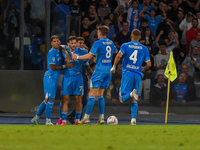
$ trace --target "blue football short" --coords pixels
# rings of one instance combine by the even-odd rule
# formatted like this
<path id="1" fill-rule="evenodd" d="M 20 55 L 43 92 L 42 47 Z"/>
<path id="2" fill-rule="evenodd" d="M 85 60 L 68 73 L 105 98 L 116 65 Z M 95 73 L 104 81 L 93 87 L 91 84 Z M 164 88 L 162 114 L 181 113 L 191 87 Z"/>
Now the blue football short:
<path id="1" fill-rule="evenodd" d="M 83 95 L 84 91 L 84 87 L 82 74 L 80 73 L 70 76 L 66 77 L 63 76 L 62 83 L 61 95 Z"/>
<path id="2" fill-rule="evenodd" d="M 44 87 L 44 91 L 45 99 L 54 98 L 55 98 L 57 90 L 58 80 L 59 79 L 55 79 L 50 76 L 44 76 L 43 81 Z"/>
<path id="3" fill-rule="evenodd" d="M 136 89 L 137 91 L 138 96 L 139 94 L 142 81 L 142 79 L 141 75 L 136 73 L 130 72 L 125 72 L 122 77 L 121 82 L 121 84 L 119 94 L 120 97 L 127 94 L 132 92 L 133 89 Z"/>
<path id="4" fill-rule="evenodd" d="M 90 87 L 93 88 L 107 89 L 110 83 L 112 76 L 112 74 L 108 73 L 98 73 L 94 72 L 92 75 L 91 79 L 91 83 Z"/>

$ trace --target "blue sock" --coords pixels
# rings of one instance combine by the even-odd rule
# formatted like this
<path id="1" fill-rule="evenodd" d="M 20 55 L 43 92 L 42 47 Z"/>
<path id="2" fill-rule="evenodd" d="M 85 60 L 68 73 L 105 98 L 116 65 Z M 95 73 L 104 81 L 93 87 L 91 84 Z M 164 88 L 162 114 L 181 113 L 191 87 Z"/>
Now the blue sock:
<path id="1" fill-rule="evenodd" d="M 80 119 L 81 117 L 81 111 L 75 111 L 76 119 Z"/>
<path id="2" fill-rule="evenodd" d="M 86 114 L 89 115 L 90 115 L 95 103 L 95 96 L 89 96 L 86 109 Z"/>
<path id="3" fill-rule="evenodd" d="M 130 93 L 122 96 L 121 97 L 121 101 L 123 102 L 127 101 L 131 98 Z"/>
<path id="4" fill-rule="evenodd" d="M 105 101 L 103 96 L 98 96 L 98 104 L 100 112 L 100 114 L 104 114 L 105 106 Z"/>
<path id="5" fill-rule="evenodd" d="M 61 116 L 62 120 L 66 120 L 67 114 L 67 112 L 65 111 L 61 111 Z"/>
<path id="6" fill-rule="evenodd" d="M 132 118 L 135 118 L 136 119 L 138 107 L 137 101 L 132 101 L 131 104 L 131 112 Z"/>
<path id="7" fill-rule="evenodd" d="M 59 113 L 61 119 L 62 117 L 61 113 L 62 111 L 62 103 L 60 103 L 59 108 Z"/>
<path id="8" fill-rule="evenodd" d="M 40 105 L 38 110 L 36 114 L 39 118 L 44 112 L 45 111 L 47 102 L 44 100 Z"/>
<path id="9" fill-rule="evenodd" d="M 46 117 L 47 119 L 51 119 L 51 117 L 53 106 L 55 101 L 48 101 L 48 102 L 46 106 Z"/>

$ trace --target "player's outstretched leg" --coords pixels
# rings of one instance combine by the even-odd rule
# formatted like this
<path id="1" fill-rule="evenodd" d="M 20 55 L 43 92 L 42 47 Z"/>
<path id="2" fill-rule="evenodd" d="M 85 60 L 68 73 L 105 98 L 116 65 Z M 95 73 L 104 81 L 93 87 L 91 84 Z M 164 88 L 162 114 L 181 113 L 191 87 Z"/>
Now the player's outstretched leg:
<path id="1" fill-rule="evenodd" d="M 102 96 L 98 96 L 98 104 L 100 112 L 99 119 L 97 123 L 102 124 L 103 124 L 105 123 L 104 119 L 105 105 L 105 101 L 103 95 Z"/>
<path id="2" fill-rule="evenodd" d="M 91 121 L 89 119 L 90 115 L 95 103 L 95 96 L 89 96 L 88 102 L 87 103 L 86 112 L 83 119 L 82 118 L 81 123 L 88 123 Z"/>
<path id="3" fill-rule="evenodd" d="M 122 103 L 127 101 L 131 98 L 135 98 L 133 99 L 137 101 L 138 99 L 137 90 L 135 89 L 133 89 L 131 93 L 123 95 L 122 97 L 121 95 L 121 99 L 120 102 Z"/>
<path id="4" fill-rule="evenodd" d="M 51 118 L 53 106 L 55 101 L 50 100 L 50 102 L 49 100 L 46 106 L 46 123 L 44 124 L 49 125 L 53 125 L 52 121 L 51 123 Z"/>
<path id="5" fill-rule="evenodd" d="M 131 121 L 131 125 L 136 125 L 136 119 L 138 107 L 137 101 L 133 100 L 132 102 L 131 100 L 131 114 L 132 118 Z"/>
<path id="6" fill-rule="evenodd" d="M 40 117 L 44 112 L 45 111 L 47 102 L 44 100 L 40 105 L 35 117 L 33 119 L 32 117 L 31 123 L 36 124 L 34 125 L 39 125 L 39 119 Z"/>

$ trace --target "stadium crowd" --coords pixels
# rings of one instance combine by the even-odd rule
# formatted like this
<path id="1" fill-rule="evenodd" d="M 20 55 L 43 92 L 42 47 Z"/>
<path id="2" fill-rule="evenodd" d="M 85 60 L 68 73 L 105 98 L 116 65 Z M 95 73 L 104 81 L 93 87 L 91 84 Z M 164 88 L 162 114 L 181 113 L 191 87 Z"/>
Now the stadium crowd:
<path id="1" fill-rule="evenodd" d="M 197 100 L 195 94 L 195 85 L 200 83 L 200 55 L 199 51 L 200 41 L 200 0 L 51 0 L 51 35 L 59 35 L 62 44 L 66 45 L 67 38 L 67 34 L 71 36 L 82 36 L 85 40 L 85 46 L 89 51 L 93 44 L 97 40 L 96 29 L 97 25 L 105 25 L 109 27 L 109 33 L 108 38 L 113 41 L 119 51 L 122 44 L 131 40 L 130 36 L 133 29 L 139 29 L 141 33 L 140 43 L 144 45 L 148 48 L 152 65 L 149 69 L 145 71 L 140 94 L 140 99 L 149 99 L 152 104 L 156 106 L 162 106 L 166 104 L 162 101 L 162 96 L 166 93 L 167 79 L 164 75 L 164 71 L 168 62 L 170 50 L 172 51 L 179 75 L 177 79 L 171 86 L 171 101 L 180 101 L 183 106 L 189 101 Z M 24 32 L 25 40 L 27 45 L 37 52 L 33 55 L 27 54 L 25 45 L 25 70 L 40 70 L 44 69 L 43 64 L 44 58 L 45 14 L 45 0 L 24 0 L 24 19 L 25 23 Z M 15 58 L 19 55 L 16 49 L 20 49 L 16 44 L 17 37 L 19 37 L 19 14 L 20 0 L 0 0 L 0 34 L 1 57 L 12 58 L 11 63 L 15 63 Z M 105 91 L 104 96 L 111 97 L 111 103 L 118 104 L 119 100 L 118 96 L 122 71 L 119 63 L 109 87 L 107 91 Z M 2 69 L 13 69 L 5 66 L 2 66 Z M 91 69 L 96 65 L 91 62 Z M 67 28 L 70 28 L 70 33 L 67 32 Z"/>

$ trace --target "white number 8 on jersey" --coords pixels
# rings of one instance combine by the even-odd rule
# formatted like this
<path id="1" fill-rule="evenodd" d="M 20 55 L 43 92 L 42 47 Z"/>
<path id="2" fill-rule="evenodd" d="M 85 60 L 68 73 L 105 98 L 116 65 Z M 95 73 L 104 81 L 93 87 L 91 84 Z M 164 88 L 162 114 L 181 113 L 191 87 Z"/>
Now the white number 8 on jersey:
<path id="1" fill-rule="evenodd" d="M 111 48 L 112 47 L 108 46 L 106 48 L 107 53 L 106 54 L 106 58 L 110 58 L 111 56 Z"/>

